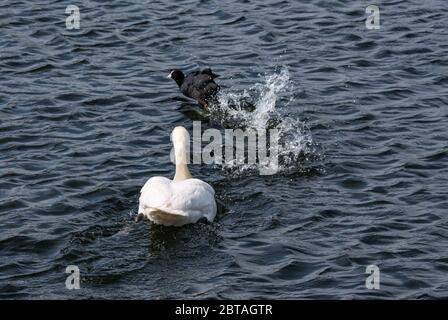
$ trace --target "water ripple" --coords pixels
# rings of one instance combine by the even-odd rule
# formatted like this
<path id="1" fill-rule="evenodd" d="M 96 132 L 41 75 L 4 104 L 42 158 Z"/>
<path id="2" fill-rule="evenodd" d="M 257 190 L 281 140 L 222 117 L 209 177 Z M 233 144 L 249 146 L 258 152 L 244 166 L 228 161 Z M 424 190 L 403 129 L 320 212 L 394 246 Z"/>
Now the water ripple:
<path id="1" fill-rule="evenodd" d="M 446 5 L 444 0 L 382 2 L 381 30 L 365 30 L 365 4 L 343 0 L 331 2 L 271 0 L 266 2 L 189 0 L 173 1 L 82 2 L 80 30 L 65 30 L 65 1 L 0 1 L 0 252 L 0 297 L 5 298 L 234 298 L 422 298 L 448 298 L 447 254 L 448 117 Z M 271 176 L 259 176 L 251 167 L 192 165 L 191 172 L 213 185 L 224 208 L 213 224 L 189 226 L 179 229 L 134 222 L 140 186 L 152 175 L 172 176 L 169 131 L 178 123 L 191 129 L 191 120 L 202 120 L 204 128 L 281 126 L 285 143 L 281 173 Z M 189 70 L 211 66 L 220 76 L 225 105 L 209 119 L 200 113 L 195 105 L 180 96 L 172 82 L 165 79 L 166 69 L 177 68 Z M 82 289 L 74 293 L 64 288 L 66 266 L 73 264 L 80 266 Z M 381 268 L 381 291 L 365 289 L 365 267 L 374 263 Z M 255 113 L 230 106 L 235 97 L 242 108 L 246 100 L 257 104 Z"/>

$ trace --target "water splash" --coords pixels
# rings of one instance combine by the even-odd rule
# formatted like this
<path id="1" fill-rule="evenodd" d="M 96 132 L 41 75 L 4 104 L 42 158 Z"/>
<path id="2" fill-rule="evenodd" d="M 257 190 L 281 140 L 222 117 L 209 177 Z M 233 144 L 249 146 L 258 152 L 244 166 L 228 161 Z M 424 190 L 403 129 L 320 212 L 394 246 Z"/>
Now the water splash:
<path id="1" fill-rule="evenodd" d="M 314 144 L 310 131 L 297 115 L 287 112 L 287 107 L 295 102 L 294 95 L 294 84 L 290 79 L 289 69 L 283 68 L 274 73 L 265 76 L 262 83 L 258 83 L 249 89 L 241 92 L 222 91 L 218 99 L 219 103 L 210 108 L 211 119 L 218 122 L 225 128 L 237 128 L 262 130 L 277 129 L 279 134 L 278 167 L 278 173 L 293 173 L 302 171 L 304 163 L 310 159 L 314 151 Z M 273 163 L 243 164 L 228 160 L 222 167 L 223 170 L 235 175 L 244 175 L 255 170 L 259 171 L 261 166 L 269 167 Z"/>

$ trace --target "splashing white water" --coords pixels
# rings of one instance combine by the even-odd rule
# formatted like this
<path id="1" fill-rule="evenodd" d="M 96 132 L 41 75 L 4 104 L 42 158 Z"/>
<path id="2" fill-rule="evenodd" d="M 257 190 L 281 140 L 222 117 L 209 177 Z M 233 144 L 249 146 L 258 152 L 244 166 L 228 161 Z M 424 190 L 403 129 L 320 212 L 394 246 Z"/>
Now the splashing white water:
<path id="1" fill-rule="evenodd" d="M 294 102 L 294 87 L 287 69 L 283 68 L 279 72 L 265 76 L 263 83 L 258 83 L 248 90 L 239 93 L 222 91 L 219 97 L 219 103 L 211 108 L 211 118 L 227 128 L 241 128 L 261 130 L 277 129 L 279 134 L 278 167 L 278 172 L 297 172 L 300 168 L 300 158 L 309 155 L 313 143 L 311 135 L 304 123 L 296 116 L 286 113 L 287 106 Z M 243 164 L 230 161 L 223 166 L 223 170 L 229 170 L 233 173 L 241 174 L 248 171 L 259 170 L 260 166 L 269 167 L 273 163 L 259 163 L 255 165 Z"/>

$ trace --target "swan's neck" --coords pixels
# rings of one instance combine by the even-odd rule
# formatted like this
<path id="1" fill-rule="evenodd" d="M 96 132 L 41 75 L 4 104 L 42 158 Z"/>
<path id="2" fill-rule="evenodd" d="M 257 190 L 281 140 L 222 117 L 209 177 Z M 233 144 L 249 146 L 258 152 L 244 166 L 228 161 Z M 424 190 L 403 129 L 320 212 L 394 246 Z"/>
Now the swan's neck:
<path id="1" fill-rule="evenodd" d="M 176 172 L 173 180 L 176 181 L 180 181 L 192 178 L 192 177 L 188 169 L 188 166 L 186 165 L 176 165 Z"/>
<path id="2" fill-rule="evenodd" d="M 187 165 L 187 153 L 186 146 L 182 145 L 183 146 L 178 146 L 174 145 L 175 154 L 176 170 L 175 175 L 173 180 L 176 181 L 180 181 L 192 178 Z"/>

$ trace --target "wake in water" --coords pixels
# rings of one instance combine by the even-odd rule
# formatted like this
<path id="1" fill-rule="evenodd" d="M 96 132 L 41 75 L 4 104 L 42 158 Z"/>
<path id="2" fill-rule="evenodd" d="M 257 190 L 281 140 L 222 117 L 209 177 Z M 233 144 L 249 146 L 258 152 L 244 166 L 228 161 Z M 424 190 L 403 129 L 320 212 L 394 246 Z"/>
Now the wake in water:
<path id="1" fill-rule="evenodd" d="M 279 134 L 278 167 L 278 173 L 286 173 L 303 172 L 305 163 L 316 156 L 315 148 L 310 131 L 302 121 L 297 116 L 287 112 L 287 107 L 294 102 L 294 85 L 290 79 L 289 71 L 285 68 L 273 74 L 265 76 L 263 83 L 259 83 L 247 90 L 240 92 L 221 91 L 218 100 L 218 104 L 210 106 L 210 112 L 211 120 L 218 122 L 225 128 L 235 128 L 262 130 L 277 129 Z M 262 166 L 271 166 L 271 163 L 242 164 L 235 161 L 226 161 L 222 169 L 236 175 L 261 169 Z"/>

